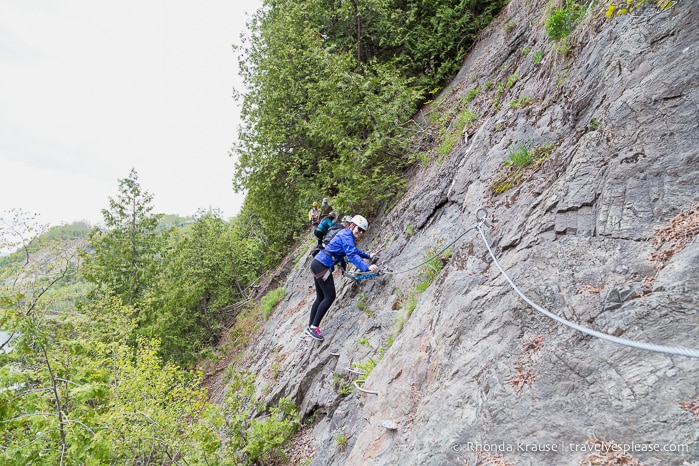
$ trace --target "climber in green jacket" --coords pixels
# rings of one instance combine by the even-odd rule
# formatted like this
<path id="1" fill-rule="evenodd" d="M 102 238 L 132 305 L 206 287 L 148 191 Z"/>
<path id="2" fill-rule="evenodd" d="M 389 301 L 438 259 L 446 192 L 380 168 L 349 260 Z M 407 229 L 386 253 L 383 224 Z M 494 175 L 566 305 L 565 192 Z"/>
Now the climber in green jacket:
<path id="1" fill-rule="evenodd" d="M 335 224 L 336 215 L 334 212 L 330 212 L 327 217 L 325 217 L 315 229 L 314 234 L 317 239 L 317 248 L 322 250 L 323 246 L 323 238 L 327 233 L 330 227 Z"/>

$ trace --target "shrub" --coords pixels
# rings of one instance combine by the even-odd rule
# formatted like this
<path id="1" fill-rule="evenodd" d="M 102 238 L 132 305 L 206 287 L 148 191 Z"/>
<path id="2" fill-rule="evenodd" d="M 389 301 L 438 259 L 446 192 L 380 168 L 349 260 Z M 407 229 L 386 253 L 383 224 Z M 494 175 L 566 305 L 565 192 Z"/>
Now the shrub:
<path id="1" fill-rule="evenodd" d="M 478 116 L 473 111 L 469 110 L 464 110 L 459 114 L 457 118 L 461 126 L 464 127 L 468 126 L 472 124 L 478 120 Z"/>
<path id="2" fill-rule="evenodd" d="M 265 460 L 280 456 L 282 460 L 286 459 L 281 447 L 286 441 L 294 435 L 300 423 L 295 404 L 286 396 L 280 400 L 278 404 L 270 409 L 270 416 L 261 420 L 253 420 L 247 434 L 247 442 L 243 450 L 248 456 L 248 464 L 256 463 L 260 460 Z"/>
<path id="3" fill-rule="evenodd" d="M 569 0 L 567 3 L 567 7 L 556 9 L 546 21 L 545 26 L 546 34 L 553 40 L 558 40 L 568 36 L 576 27 L 580 21 L 584 18 L 585 10 L 584 6 L 573 2 Z"/>
<path id="4" fill-rule="evenodd" d="M 532 57 L 532 62 L 536 65 L 537 65 L 542 61 L 543 55 L 543 51 L 541 50 L 539 50 L 533 54 Z"/>

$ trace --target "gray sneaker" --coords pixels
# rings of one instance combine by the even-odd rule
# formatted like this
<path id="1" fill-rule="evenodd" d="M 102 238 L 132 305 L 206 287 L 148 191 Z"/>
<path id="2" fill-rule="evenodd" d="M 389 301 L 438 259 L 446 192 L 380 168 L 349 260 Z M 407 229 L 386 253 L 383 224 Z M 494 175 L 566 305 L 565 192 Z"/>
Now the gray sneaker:
<path id="1" fill-rule="evenodd" d="M 306 329 L 306 333 L 314 339 L 319 341 L 323 341 L 325 339 L 324 338 L 321 333 L 319 328 L 313 328 L 309 327 Z"/>

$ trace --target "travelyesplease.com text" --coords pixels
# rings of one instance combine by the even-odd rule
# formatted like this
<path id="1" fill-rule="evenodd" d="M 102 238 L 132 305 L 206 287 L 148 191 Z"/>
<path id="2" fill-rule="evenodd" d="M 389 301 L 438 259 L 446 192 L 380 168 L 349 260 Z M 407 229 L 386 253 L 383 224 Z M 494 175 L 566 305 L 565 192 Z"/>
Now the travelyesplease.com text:
<path id="1" fill-rule="evenodd" d="M 553 452 L 557 453 L 570 452 L 602 453 L 619 452 L 626 454 L 638 452 L 666 452 L 687 453 L 691 450 L 688 444 L 633 443 L 629 444 L 571 443 L 562 442 L 554 443 L 528 443 L 524 442 L 508 443 L 504 442 L 494 443 L 466 442 L 466 443 L 453 443 L 450 449 L 454 452 L 476 452 L 481 451 L 493 453 L 502 453 L 515 452 L 519 453 L 532 452 Z"/>

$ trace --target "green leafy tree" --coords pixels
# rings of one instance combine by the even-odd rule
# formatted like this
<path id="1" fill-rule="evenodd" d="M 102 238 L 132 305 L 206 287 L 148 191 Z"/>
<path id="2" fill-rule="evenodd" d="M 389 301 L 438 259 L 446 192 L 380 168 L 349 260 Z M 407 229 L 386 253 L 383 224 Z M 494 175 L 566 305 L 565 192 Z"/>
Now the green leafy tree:
<path id="1" fill-rule="evenodd" d="M 333 197 L 333 207 L 342 211 L 367 213 L 402 189 L 402 172 L 410 162 L 405 155 L 411 129 L 410 119 L 420 104 L 454 73 L 479 30 L 488 23 L 504 2 L 497 0 L 419 0 L 371 0 L 339 2 L 335 0 L 278 0 L 266 2 L 250 22 L 251 33 L 243 45 L 240 66 L 248 90 L 243 98 L 242 113 L 243 123 L 235 150 L 237 157 L 235 189 L 248 192 L 243 211 L 259 221 L 265 236 L 282 252 L 303 226 L 304 214 L 310 201 L 322 197 Z"/>
<path id="2" fill-rule="evenodd" d="M 162 251 L 158 273 L 146 296 L 140 333 L 161 339 L 163 355 L 168 358 L 173 358 L 183 363 L 191 363 L 199 353 L 217 340 L 226 317 L 225 307 L 240 300 L 245 296 L 243 287 L 250 278 L 240 276 L 236 256 L 237 246 L 228 240 L 230 227 L 217 212 L 199 212 L 192 223 L 183 228 L 175 229 L 169 236 L 168 241 Z"/>
<path id="3" fill-rule="evenodd" d="M 0 424 L 0 456 L 2 464 L 60 464 L 79 445 L 83 445 L 90 432 L 85 422 L 94 408 L 79 402 L 81 392 L 98 373 L 90 370 L 94 366 L 81 359 L 73 330 L 76 314 L 73 300 L 55 290 L 77 273 L 79 244 L 69 239 L 42 237 L 44 228 L 32 226 L 32 219 L 16 215 L 10 222 L 4 221 L 0 236 L 19 238 L 20 250 L 24 256 L 22 261 L 15 263 L 16 267 L 4 269 L 0 287 L 0 329 L 12 338 L 3 342 L 0 354 Z M 42 243 L 41 249 L 31 246 Z"/>
<path id="4" fill-rule="evenodd" d="M 158 357 L 159 340 L 138 339 L 134 348 L 125 343 L 135 328 L 134 310 L 113 297 L 75 301 L 78 305 L 56 307 L 62 297 L 58 291 L 64 282 L 76 275 L 77 245 L 66 239 L 52 239 L 39 249 L 24 247 L 25 257 L 12 268 L 5 268 L 0 283 L 0 331 L 12 336 L 0 349 L 0 464 L 15 465 L 164 464 L 206 464 L 207 455 L 219 459 L 220 442 L 216 430 L 218 411 L 208 403 L 205 391 L 201 387 L 201 375 L 182 370 L 173 364 L 164 362 Z M 42 231 L 21 215 L 1 225 L 0 236 L 20 238 L 19 243 L 26 245 L 36 244 L 34 233 Z"/>
<path id="5" fill-rule="evenodd" d="M 261 419 L 256 417 L 265 412 L 265 407 L 256 396 L 254 384 L 255 376 L 248 372 L 237 372 L 233 369 L 229 373 L 228 389 L 222 408 L 224 422 L 221 427 L 223 433 L 228 440 L 222 447 L 224 457 L 230 459 L 233 464 L 256 464 L 260 461 L 269 460 L 275 457 L 284 457 L 280 447 L 296 432 L 300 424 L 300 417 L 297 412 L 294 403 L 287 398 L 283 398 L 275 405 L 270 408 L 269 415 Z"/>

